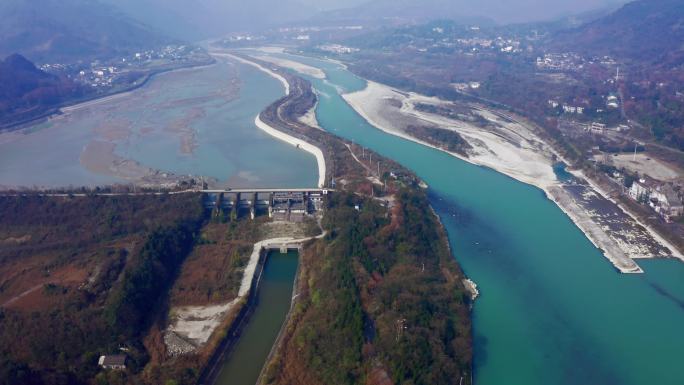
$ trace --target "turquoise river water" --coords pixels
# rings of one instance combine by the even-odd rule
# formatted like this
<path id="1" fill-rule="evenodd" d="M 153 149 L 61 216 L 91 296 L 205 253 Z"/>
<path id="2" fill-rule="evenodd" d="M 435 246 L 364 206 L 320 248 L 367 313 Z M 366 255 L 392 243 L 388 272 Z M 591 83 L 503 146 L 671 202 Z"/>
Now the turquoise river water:
<path id="1" fill-rule="evenodd" d="M 539 190 L 485 168 L 474 166 L 446 154 L 384 133 L 369 125 L 346 104 L 339 94 L 364 88 L 365 82 L 336 64 L 309 58 L 289 57 L 325 70 L 327 80 L 310 79 L 321 96 L 317 111 L 319 122 L 326 130 L 359 143 L 409 167 L 430 185 L 430 199 L 447 228 L 454 255 L 470 278 L 476 281 L 482 294 L 474 306 L 475 381 L 478 385 L 619 384 L 684 385 L 684 264 L 672 260 L 640 261 L 646 275 L 620 275 L 569 219 Z M 116 143 L 116 154 L 165 171 L 209 175 L 234 186 L 314 186 L 317 178 L 314 158 L 256 130 L 252 119 L 262 109 L 284 93 L 276 80 L 245 65 L 236 66 L 241 80 L 239 99 L 227 99 L 221 90 L 229 86 L 228 64 L 222 63 L 205 69 L 164 75 L 124 99 L 85 109 L 70 116 L 23 131 L 19 137 L 0 135 L 0 185 L 75 185 L 108 183 L 119 179 L 87 170 L 79 160 L 84 147 L 94 140 Z M 195 149 L 191 154 L 182 151 L 180 131 L 189 132 L 194 133 Z"/>
<path id="2" fill-rule="evenodd" d="M 570 384 L 684 384 L 684 264 L 673 260 L 640 261 L 647 274 L 621 276 L 562 211 L 537 188 L 521 183 L 489 169 L 475 166 L 436 150 L 389 135 L 369 125 L 345 103 L 339 94 L 363 89 L 366 83 L 337 64 L 314 59 L 290 56 L 288 57 L 322 69 L 327 73 L 327 80 L 309 78 L 321 96 L 317 114 L 321 126 L 333 133 L 372 149 L 411 168 L 430 186 L 430 200 L 447 228 L 454 255 L 465 271 L 479 286 L 481 293 L 473 311 L 475 384 L 482 385 L 521 384 L 527 385 Z"/>

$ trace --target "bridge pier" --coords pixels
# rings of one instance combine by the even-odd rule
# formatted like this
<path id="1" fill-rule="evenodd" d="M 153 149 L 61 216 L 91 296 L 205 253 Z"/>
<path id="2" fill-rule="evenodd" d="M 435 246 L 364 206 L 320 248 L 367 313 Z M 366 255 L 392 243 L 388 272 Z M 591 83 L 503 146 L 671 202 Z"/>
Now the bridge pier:
<path id="1" fill-rule="evenodd" d="M 256 192 L 251 194 L 252 200 L 251 198 L 250 207 L 250 216 L 252 220 L 254 220 L 256 216 L 256 207 L 258 195 Z"/>

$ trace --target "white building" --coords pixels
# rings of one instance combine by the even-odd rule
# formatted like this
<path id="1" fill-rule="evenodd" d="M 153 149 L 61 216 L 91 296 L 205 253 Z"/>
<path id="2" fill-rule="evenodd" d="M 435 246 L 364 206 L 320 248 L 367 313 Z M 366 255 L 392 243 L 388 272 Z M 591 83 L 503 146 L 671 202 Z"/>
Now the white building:
<path id="1" fill-rule="evenodd" d="M 651 192 L 649 203 L 651 207 L 665 219 L 670 222 L 674 218 L 684 215 L 684 205 L 678 195 L 670 185 L 664 185 L 658 187 Z"/>
<path id="2" fill-rule="evenodd" d="M 634 181 L 628 193 L 631 198 L 637 201 L 644 201 L 649 199 L 651 192 L 651 188 L 643 178 L 638 181 Z"/>
<path id="3" fill-rule="evenodd" d="M 127 357 L 124 355 L 108 355 L 106 356 L 104 355 L 99 357 L 98 364 L 99 366 L 105 369 L 120 370 L 126 370 L 126 361 Z"/>

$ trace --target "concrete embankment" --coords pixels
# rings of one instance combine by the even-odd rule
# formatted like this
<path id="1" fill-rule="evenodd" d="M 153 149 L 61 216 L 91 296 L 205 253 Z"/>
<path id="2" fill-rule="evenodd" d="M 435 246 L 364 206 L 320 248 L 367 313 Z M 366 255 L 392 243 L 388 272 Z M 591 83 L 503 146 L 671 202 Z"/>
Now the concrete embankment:
<path id="1" fill-rule="evenodd" d="M 259 114 L 255 119 L 255 125 L 260 129 L 272 136 L 296 147 L 312 154 L 316 159 L 318 166 L 318 187 L 323 187 L 325 184 L 326 166 L 325 157 L 321 149 L 301 139 L 294 137 L 276 129 L 265 123 L 261 119 Z M 255 67 L 256 68 L 281 82 L 285 89 L 286 96 L 290 96 L 290 85 L 286 78 L 279 74 L 257 63 L 235 55 L 224 53 L 213 52 L 212 56 L 229 58 Z"/>
<path id="2" fill-rule="evenodd" d="M 643 270 L 630 258 L 626 254 L 614 240 L 589 216 L 584 208 L 580 207 L 568 193 L 560 186 L 554 186 L 547 189 L 547 194 L 557 205 L 575 224 L 585 235 L 621 273 L 643 273 Z"/>
<path id="3" fill-rule="evenodd" d="M 272 136 L 287 143 L 294 145 L 298 148 L 310 153 L 315 156 L 318 167 L 318 187 L 321 188 L 325 185 L 326 165 L 324 155 L 321 149 L 303 140 L 296 138 L 274 128 L 261 121 L 260 116 L 257 116 L 255 120 L 255 125 L 260 129 Z"/>

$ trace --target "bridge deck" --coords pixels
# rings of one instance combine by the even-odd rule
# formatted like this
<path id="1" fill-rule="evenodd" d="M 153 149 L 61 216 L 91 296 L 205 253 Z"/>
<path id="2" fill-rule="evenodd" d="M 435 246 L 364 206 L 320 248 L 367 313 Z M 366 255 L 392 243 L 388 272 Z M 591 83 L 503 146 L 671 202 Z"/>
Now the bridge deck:
<path id="1" fill-rule="evenodd" d="M 265 193 L 288 192 L 316 192 L 325 193 L 335 191 L 331 189 L 311 188 L 290 188 L 292 189 L 280 188 L 271 189 L 265 188 L 260 189 L 237 189 L 215 190 L 202 190 L 199 192 L 206 193 Z"/>

